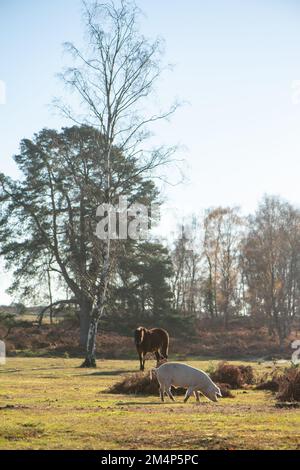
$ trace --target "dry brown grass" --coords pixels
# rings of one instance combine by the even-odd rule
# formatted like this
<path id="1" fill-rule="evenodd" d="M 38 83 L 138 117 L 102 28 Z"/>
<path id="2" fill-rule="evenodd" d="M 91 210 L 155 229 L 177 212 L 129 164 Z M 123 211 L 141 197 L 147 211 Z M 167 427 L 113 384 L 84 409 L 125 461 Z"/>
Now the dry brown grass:
<path id="1" fill-rule="evenodd" d="M 277 399 L 282 402 L 300 402 L 300 368 L 292 367 L 287 369 L 284 374 L 280 377 L 279 382 L 279 388 L 277 396 Z"/>
<path id="2" fill-rule="evenodd" d="M 107 393 L 115 394 L 136 395 L 158 395 L 159 386 L 156 379 L 150 380 L 150 373 L 137 372 L 137 373 L 129 374 L 125 376 L 119 381 L 112 385 L 107 391 Z"/>
<path id="3" fill-rule="evenodd" d="M 257 390 L 265 390 L 275 392 L 277 392 L 279 388 L 279 386 L 278 382 L 274 379 L 270 379 L 270 380 L 263 381 L 258 384 L 255 388 Z"/>
<path id="4" fill-rule="evenodd" d="M 275 368 L 272 372 L 261 377 L 261 380 L 255 388 L 257 390 L 268 390 L 274 393 L 278 392 L 275 398 L 280 402 L 300 402 L 300 368 L 294 366 L 289 368 L 283 369 Z"/>
<path id="5" fill-rule="evenodd" d="M 238 366 L 224 362 L 220 362 L 215 371 L 211 373 L 211 378 L 218 383 L 227 384 L 229 388 L 235 389 L 242 388 L 246 385 L 250 385 L 254 383 L 254 374 L 252 366 L 244 366 L 242 365 Z"/>
<path id="6" fill-rule="evenodd" d="M 291 337 L 286 339 L 284 352 L 280 347 L 277 340 L 269 336 L 265 328 L 254 329 L 249 327 L 246 322 L 243 327 L 243 322 L 238 327 L 231 325 L 231 329 L 227 331 L 219 325 L 204 322 L 198 325 L 194 336 L 171 338 L 170 349 L 171 354 L 175 354 L 183 360 L 189 356 L 198 356 L 217 357 L 227 359 L 253 357 L 266 358 L 271 359 L 276 357 L 285 358 L 290 357 L 290 339 L 294 337 L 294 332 Z M 6 340 L 7 350 L 10 357 L 23 351 L 23 356 L 31 351 L 33 356 L 63 356 L 65 352 L 70 356 L 79 356 L 82 352 L 79 346 L 79 329 L 77 324 L 69 319 L 53 325 L 43 324 L 40 329 L 30 321 L 22 322 L 12 330 Z M 125 336 L 116 333 L 100 331 L 97 340 L 97 357 L 115 359 L 136 357 L 136 352 L 133 340 L 131 335 Z M 0 324 L 0 337 L 7 334 L 7 328 Z"/>
<path id="7" fill-rule="evenodd" d="M 243 383 L 249 385 L 253 385 L 255 382 L 255 378 L 253 368 L 250 366 L 248 366 L 240 365 L 239 368 L 242 375 Z"/>

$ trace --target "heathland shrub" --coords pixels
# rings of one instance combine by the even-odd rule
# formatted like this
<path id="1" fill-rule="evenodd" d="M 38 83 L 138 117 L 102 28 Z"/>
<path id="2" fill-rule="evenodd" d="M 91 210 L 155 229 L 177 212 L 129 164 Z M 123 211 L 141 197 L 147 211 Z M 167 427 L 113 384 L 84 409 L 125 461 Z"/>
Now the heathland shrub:
<path id="1" fill-rule="evenodd" d="M 293 366 L 285 371 L 283 375 L 279 379 L 279 388 L 277 398 L 279 401 L 288 402 L 297 401 L 295 402 L 300 402 L 300 367 L 295 367 Z"/>
<path id="2" fill-rule="evenodd" d="M 211 373 L 211 377 L 215 382 L 228 384 L 232 389 L 242 388 L 244 385 L 253 383 L 254 377 L 253 370 L 251 366 L 238 366 L 224 362 L 220 362 L 215 371 Z"/>
<path id="3" fill-rule="evenodd" d="M 300 367 L 292 366 L 284 370 L 276 368 L 271 373 L 264 377 L 262 377 L 261 381 L 255 388 L 258 390 L 269 390 L 273 392 L 278 392 L 276 396 L 277 400 L 281 402 L 300 402 Z"/>

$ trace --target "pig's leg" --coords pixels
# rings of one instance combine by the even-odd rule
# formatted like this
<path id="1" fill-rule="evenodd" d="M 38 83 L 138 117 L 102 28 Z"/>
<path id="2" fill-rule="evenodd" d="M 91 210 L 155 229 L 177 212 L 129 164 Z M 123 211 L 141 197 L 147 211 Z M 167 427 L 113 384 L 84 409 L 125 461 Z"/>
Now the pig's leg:
<path id="1" fill-rule="evenodd" d="M 192 395 L 193 391 L 194 391 L 192 387 L 188 388 L 185 396 L 184 403 L 186 403 L 191 395 Z"/>
<path id="2" fill-rule="evenodd" d="M 164 385 L 160 384 L 160 397 L 162 402 L 164 402 L 164 395 L 165 389 Z"/>
<path id="3" fill-rule="evenodd" d="M 172 393 L 171 387 L 169 387 L 167 393 L 169 397 L 172 401 L 175 401 L 175 399 Z"/>

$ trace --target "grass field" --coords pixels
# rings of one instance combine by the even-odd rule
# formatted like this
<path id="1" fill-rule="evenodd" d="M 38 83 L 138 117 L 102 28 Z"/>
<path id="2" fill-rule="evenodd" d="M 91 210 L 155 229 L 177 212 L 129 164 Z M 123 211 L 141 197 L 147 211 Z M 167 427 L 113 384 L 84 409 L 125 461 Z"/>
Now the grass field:
<path id="1" fill-rule="evenodd" d="M 0 367 L 0 449 L 200 449 L 300 449 L 300 409 L 279 409 L 275 407 L 274 397 L 270 392 L 249 390 L 240 390 L 234 391 L 235 398 L 221 399 L 217 404 L 209 402 L 203 398 L 201 404 L 196 404 L 192 398 L 187 404 L 182 404 L 183 397 L 178 397 L 176 403 L 161 404 L 158 397 L 140 397 L 120 395 L 112 395 L 102 392 L 123 374 L 137 370 L 137 361 L 115 360 L 99 361 L 97 370 L 89 370 L 79 369 L 80 359 L 65 359 L 13 358 L 7 360 L 7 364 Z M 205 370 L 210 366 L 212 361 L 192 360 L 188 362 Z M 256 374 L 262 374 L 270 364 L 255 365 Z"/>

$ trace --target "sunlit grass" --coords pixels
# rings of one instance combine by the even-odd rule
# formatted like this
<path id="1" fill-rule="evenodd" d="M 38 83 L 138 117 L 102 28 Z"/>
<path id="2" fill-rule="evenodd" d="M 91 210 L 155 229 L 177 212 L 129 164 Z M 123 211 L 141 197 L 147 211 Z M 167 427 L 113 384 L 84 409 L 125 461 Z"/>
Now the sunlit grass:
<path id="1" fill-rule="evenodd" d="M 73 359 L 8 358 L 6 366 L 0 366 L 0 449 L 182 449 L 300 449 L 300 411 L 296 409 L 276 409 L 274 396 L 269 392 L 251 390 L 242 390 L 234 391 L 235 399 L 221 399 L 218 404 L 211 403 L 204 399 L 199 406 L 192 399 L 186 404 L 182 404 L 183 397 L 178 397 L 176 403 L 160 404 L 159 397 L 112 395 L 103 392 L 124 374 L 136 371 L 138 366 L 137 361 L 124 360 L 120 361 L 113 360 L 99 361 L 97 370 L 79 369 L 80 359 Z M 207 370 L 218 361 L 190 360 L 195 366 Z M 257 374 L 261 375 L 272 368 L 272 364 L 261 364 L 249 363 L 254 366 Z"/>

